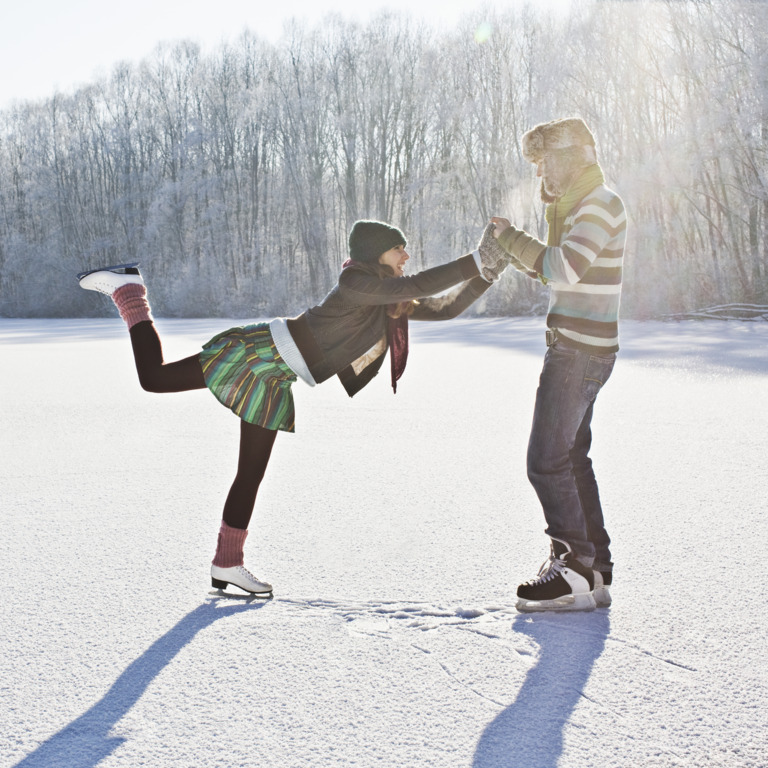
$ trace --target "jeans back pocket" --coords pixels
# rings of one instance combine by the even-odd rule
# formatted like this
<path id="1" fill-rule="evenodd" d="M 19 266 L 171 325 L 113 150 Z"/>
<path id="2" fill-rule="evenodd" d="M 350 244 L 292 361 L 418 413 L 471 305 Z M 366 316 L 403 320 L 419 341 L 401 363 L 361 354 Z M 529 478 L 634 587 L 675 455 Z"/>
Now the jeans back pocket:
<path id="1" fill-rule="evenodd" d="M 591 400 L 595 399 L 600 390 L 610 377 L 615 363 L 615 355 L 608 357 L 590 356 L 587 362 L 583 383 L 583 394 Z"/>

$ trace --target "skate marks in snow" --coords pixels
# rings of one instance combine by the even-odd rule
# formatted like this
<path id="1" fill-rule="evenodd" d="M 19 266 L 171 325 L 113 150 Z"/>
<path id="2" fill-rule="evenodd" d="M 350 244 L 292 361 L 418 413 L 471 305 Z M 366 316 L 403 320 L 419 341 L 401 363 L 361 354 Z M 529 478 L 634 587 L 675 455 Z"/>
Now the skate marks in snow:
<path id="1" fill-rule="evenodd" d="M 511 606 L 463 607 L 447 608 L 424 602 L 388 601 L 350 601 L 346 602 L 327 599 L 301 599 L 277 598 L 275 602 L 301 612 L 314 611 L 318 613 L 333 614 L 350 623 L 374 621 L 393 622 L 391 626 L 399 626 L 426 631 L 445 624 L 458 624 L 495 614 L 515 614 L 516 610 Z M 350 631 L 357 631 L 360 626 L 350 627 Z"/>
<path id="2" fill-rule="evenodd" d="M 571 758 L 574 748 L 587 750 L 575 764 L 593 765 L 589 752 L 600 739 L 608 742 L 603 748 L 617 756 L 617 765 L 631 765 L 639 754 L 666 768 L 686 765 L 668 731 L 645 727 L 639 730 L 631 701 L 627 704 L 627 686 L 638 686 L 638 679 L 622 680 L 620 674 L 608 697 L 590 682 L 596 662 L 607 652 L 605 663 L 619 670 L 628 668 L 659 683 L 660 671 L 670 687 L 678 690 L 682 677 L 696 677 L 695 668 L 657 654 L 634 641 L 610 636 L 610 610 L 601 608 L 588 613 L 520 614 L 512 606 L 500 605 L 445 607 L 425 602 L 305 600 L 276 598 L 271 608 L 315 620 L 328 619 L 345 623 L 350 636 L 397 645 L 404 654 L 412 654 L 413 669 L 430 663 L 449 689 L 472 698 L 488 709 L 489 722 L 479 733 L 472 764 L 473 768 L 501 768 L 512 764 L 535 768 L 553 768 L 563 756 L 566 737 Z M 643 683 L 635 694 L 647 695 Z M 627 652 L 637 660 L 627 665 Z M 642 658 L 650 664 L 643 669 Z"/>
<path id="3" fill-rule="evenodd" d="M 450 688 L 473 697 L 491 706 L 492 713 L 511 704 L 530 667 L 536 664 L 539 650 L 529 636 L 514 632 L 511 619 L 518 615 L 514 607 L 505 605 L 467 606 L 445 607 L 425 602 L 383 601 L 337 601 L 325 599 L 304 600 L 275 598 L 273 608 L 284 608 L 298 616 L 325 618 L 344 623 L 350 636 L 395 644 L 405 653 L 413 654 L 414 665 L 430 664 Z"/>
<path id="4" fill-rule="evenodd" d="M 76 766 L 80 768 L 94 768 L 123 744 L 129 738 L 110 732 L 132 708 L 156 678 L 199 633 L 219 619 L 235 615 L 244 611 L 252 611 L 264 606 L 264 601 L 239 601 L 232 606 L 209 600 L 187 614 L 172 628 L 157 640 L 122 672 L 104 696 L 88 710 L 43 743 L 14 766 L 14 768 L 50 768 L 54 766 Z"/>
<path id="5" fill-rule="evenodd" d="M 699 672 L 696 668 L 687 664 L 668 658 L 659 655 L 641 646 L 640 644 L 633 641 L 613 636 L 609 636 L 606 640 L 610 643 L 615 643 L 640 655 L 647 657 L 660 664 L 667 665 L 674 670 L 675 668 L 693 673 Z M 560 625 L 556 621 L 552 619 L 550 613 L 549 617 L 542 615 L 538 617 L 537 624 L 543 627 L 550 627 L 557 630 Z M 580 626 L 569 628 L 570 632 L 585 634 L 594 634 L 597 630 L 587 626 Z"/>
<path id="6" fill-rule="evenodd" d="M 424 633 L 449 627 L 477 633 L 489 639 L 497 639 L 501 637 L 493 627 L 503 617 L 516 614 L 514 607 L 495 605 L 483 607 L 466 607 L 462 606 L 447 608 L 428 603 L 396 601 L 344 602 L 325 599 L 305 600 L 278 598 L 277 602 L 299 612 L 313 611 L 320 614 L 331 615 L 346 623 L 350 634 L 393 639 L 404 631 Z"/>

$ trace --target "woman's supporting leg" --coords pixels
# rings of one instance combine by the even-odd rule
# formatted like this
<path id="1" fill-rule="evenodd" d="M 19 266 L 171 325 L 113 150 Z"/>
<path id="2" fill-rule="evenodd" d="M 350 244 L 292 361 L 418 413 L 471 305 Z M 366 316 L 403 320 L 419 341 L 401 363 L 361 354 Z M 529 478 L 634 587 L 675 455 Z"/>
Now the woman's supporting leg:
<path id="1" fill-rule="evenodd" d="M 223 520 L 229 527 L 243 530 L 247 528 L 250 521 L 259 487 L 267 467 L 277 432 L 240 420 L 240 443 L 237 474 L 229 492 L 224 508 Z"/>
<path id="2" fill-rule="evenodd" d="M 244 567 L 243 546 L 248 533 L 247 528 L 251 518 L 258 490 L 269 460 L 277 432 L 241 420 L 240 445 L 237 474 L 227 497 L 219 533 L 216 552 L 211 567 L 212 586 L 222 589 L 231 584 L 251 593 L 267 595 L 272 593 L 271 585 L 256 578 Z"/>
<path id="3" fill-rule="evenodd" d="M 216 553 L 211 565 L 222 568 L 230 568 L 244 565 L 244 560 L 243 550 L 245 540 L 248 534 L 247 530 L 230 527 L 222 519 L 218 536 Z"/>

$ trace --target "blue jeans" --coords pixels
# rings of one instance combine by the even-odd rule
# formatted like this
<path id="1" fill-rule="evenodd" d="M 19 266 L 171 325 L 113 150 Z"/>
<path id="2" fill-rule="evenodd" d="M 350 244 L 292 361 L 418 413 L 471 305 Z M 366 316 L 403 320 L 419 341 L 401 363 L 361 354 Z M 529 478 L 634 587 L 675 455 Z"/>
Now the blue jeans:
<path id="1" fill-rule="evenodd" d="M 591 422 L 595 400 L 600 390 L 610 376 L 615 362 L 615 354 L 596 355 L 565 344 L 560 339 L 547 351 L 540 379 L 527 455 L 528 476 L 540 500 L 547 525 L 547 535 L 567 542 L 580 562 L 603 572 L 612 570 L 609 536 L 605 528 L 597 484 L 589 455 L 592 439 Z"/>

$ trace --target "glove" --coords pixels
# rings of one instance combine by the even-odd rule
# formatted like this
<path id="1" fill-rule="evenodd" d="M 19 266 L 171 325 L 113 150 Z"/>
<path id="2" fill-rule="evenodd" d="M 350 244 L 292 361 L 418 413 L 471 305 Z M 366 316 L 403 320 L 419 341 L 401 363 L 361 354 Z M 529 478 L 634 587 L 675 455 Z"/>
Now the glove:
<path id="1" fill-rule="evenodd" d="M 506 259 L 508 264 L 514 267 L 515 269 L 528 275 L 533 274 L 531 270 L 519 261 L 516 257 L 511 254 L 506 254 Z"/>
<path id="2" fill-rule="evenodd" d="M 518 268 L 516 262 L 522 265 L 524 270 L 535 272 L 535 267 L 538 260 L 547 247 L 544 243 L 522 230 L 510 226 L 502 232 L 499 239 L 503 244 L 504 253 L 512 254 L 515 261 L 511 262 Z"/>
<path id="3" fill-rule="evenodd" d="M 486 227 L 480 241 L 476 252 L 479 262 L 478 266 L 483 277 L 489 282 L 494 282 L 499 279 L 500 274 L 506 267 L 509 262 L 507 254 L 497 241 L 493 234 L 495 227 L 494 223 L 489 223 Z"/>

